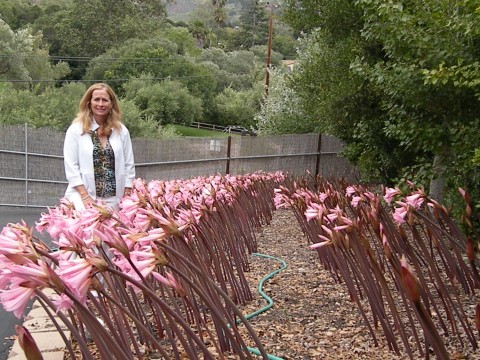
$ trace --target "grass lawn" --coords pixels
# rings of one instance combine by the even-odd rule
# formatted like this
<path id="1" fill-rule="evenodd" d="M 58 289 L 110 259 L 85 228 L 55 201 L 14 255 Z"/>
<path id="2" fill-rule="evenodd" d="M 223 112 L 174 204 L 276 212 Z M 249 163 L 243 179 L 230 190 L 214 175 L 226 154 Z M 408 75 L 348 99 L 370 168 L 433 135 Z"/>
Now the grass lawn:
<path id="1" fill-rule="evenodd" d="M 183 136 L 190 137 L 226 137 L 230 134 L 219 131 L 214 131 L 205 129 L 201 129 L 190 127 L 179 125 L 174 125 L 176 132 Z"/>

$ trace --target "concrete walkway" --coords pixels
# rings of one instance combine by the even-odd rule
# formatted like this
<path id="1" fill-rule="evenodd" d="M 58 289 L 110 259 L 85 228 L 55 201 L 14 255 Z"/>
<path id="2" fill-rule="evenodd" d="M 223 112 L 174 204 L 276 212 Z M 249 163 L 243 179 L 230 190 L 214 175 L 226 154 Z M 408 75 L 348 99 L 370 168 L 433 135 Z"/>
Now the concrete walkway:
<path id="1" fill-rule="evenodd" d="M 63 360 L 65 344 L 60 334 L 57 330 L 54 324 L 42 306 L 37 301 L 33 305 L 32 309 L 28 314 L 23 324 L 29 331 L 32 335 L 43 356 L 43 360 Z M 17 339 L 16 339 L 9 353 L 8 360 L 26 360 L 26 356 L 21 348 Z M 58 323 L 60 324 L 67 338 L 70 338 L 70 332 L 65 330 L 65 327 L 61 321 L 57 318 Z M 44 293 L 48 294 L 47 289 Z"/>

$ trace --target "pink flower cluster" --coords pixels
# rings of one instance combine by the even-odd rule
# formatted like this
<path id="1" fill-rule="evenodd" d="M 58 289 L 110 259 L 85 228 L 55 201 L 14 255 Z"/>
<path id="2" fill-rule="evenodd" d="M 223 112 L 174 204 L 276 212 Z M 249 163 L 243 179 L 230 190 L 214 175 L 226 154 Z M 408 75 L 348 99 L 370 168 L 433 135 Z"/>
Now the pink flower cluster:
<path id="1" fill-rule="evenodd" d="M 351 227 L 355 226 L 355 220 L 350 219 L 345 210 L 340 206 L 341 202 L 341 195 L 330 185 L 318 192 L 303 188 L 298 187 L 291 190 L 284 187 L 280 187 L 275 190 L 275 203 L 278 208 L 287 208 L 292 207 L 303 210 L 303 214 L 308 222 L 316 222 L 316 228 L 318 241 L 311 245 L 311 249 L 317 249 L 331 244 L 337 240 L 345 240 L 348 236 L 348 232 Z"/>
<path id="2" fill-rule="evenodd" d="M 301 187 L 298 183 L 294 183 L 292 187 L 288 188 L 284 186 L 275 189 L 275 204 L 277 208 L 295 208 L 301 210 L 307 222 L 316 221 L 319 242 L 311 245 L 312 250 L 331 244 L 337 239 L 348 238 L 348 229 L 357 224 L 358 218 L 351 218 L 360 211 L 375 221 L 379 221 L 377 209 L 383 199 L 387 205 L 394 204 L 392 215 L 393 220 L 399 225 L 403 223 L 410 211 L 420 209 L 427 198 L 422 189 L 414 188 L 413 183 L 408 183 L 413 190 L 411 194 L 404 196 L 399 188 L 385 188 L 383 196 L 364 189 L 363 187 L 350 185 L 345 188 L 344 192 L 337 190 L 332 184 L 326 183 L 317 192 Z M 381 232 L 380 236 L 386 244 L 385 235 Z M 356 211 L 347 211 L 349 205 Z M 431 199 L 427 206 L 432 206 L 433 202 Z M 363 211 L 359 208 L 364 203 Z"/>
<path id="3" fill-rule="evenodd" d="M 68 309 L 76 302 L 86 304 L 94 280 L 103 281 L 102 274 L 112 267 L 119 270 L 133 281 L 142 281 L 150 277 L 180 293 L 184 293 L 182 286 L 172 273 L 160 269 L 168 261 L 168 257 L 159 244 L 168 237 L 174 237 L 187 242 L 191 239 L 199 222 L 210 213 L 217 211 L 215 204 L 221 203 L 227 206 L 235 202 L 239 192 L 246 192 L 253 197 L 257 196 L 254 183 L 270 181 L 281 183 L 286 179 L 283 173 L 267 173 L 260 172 L 238 176 L 222 176 L 200 177 L 189 180 L 155 181 L 146 182 L 140 179 L 135 180 L 133 194 L 124 198 L 117 213 L 101 203 L 78 212 L 64 198 L 56 208 L 51 208 L 37 221 L 36 228 L 39 232 L 49 234 L 57 249 L 52 250 L 33 237 L 33 229 L 29 229 L 26 224 L 11 224 L 3 229 L 0 235 L 0 301 L 7 311 L 13 311 L 18 318 L 23 315 L 26 306 L 38 290 L 49 287 L 57 293 L 55 311 Z"/>

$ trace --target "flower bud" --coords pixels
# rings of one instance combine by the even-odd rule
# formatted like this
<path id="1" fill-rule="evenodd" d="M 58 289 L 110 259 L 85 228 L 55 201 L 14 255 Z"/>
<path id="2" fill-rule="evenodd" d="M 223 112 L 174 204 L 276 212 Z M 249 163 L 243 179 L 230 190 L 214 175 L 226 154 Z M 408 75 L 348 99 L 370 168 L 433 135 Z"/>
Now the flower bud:
<path id="1" fill-rule="evenodd" d="M 101 216 L 105 219 L 110 219 L 113 215 L 112 211 L 107 208 L 104 206 L 96 204 L 93 204 L 93 205 L 99 212 Z"/>
<path id="2" fill-rule="evenodd" d="M 155 254 L 156 264 L 162 266 L 166 266 L 169 262 L 169 261 L 164 250 L 160 249 L 152 249 L 153 253 Z"/>
<path id="3" fill-rule="evenodd" d="M 467 204 L 465 211 L 466 216 L 467 218 L 471 218 L 472 214 L 472 210 L 471 206 Z"/>
<path id="4" fill-rule="evenodd" d="M 91 257 L 86 259 L 87 262 L 96 268 L 101 272 L 103 272 L 107 270 L 108 268 L 108 264 L 103 258 L 99 257 Z"/>
<path id="5" fill-rule="evenodd" d="M 63 281 L 53 269 L 49 266 L 48 265 L 47 270 L 49 279 L 49 283 L 53 289 L 57 290 L 58 292 L 63 293 L 65 290 L 65 284 Z"/>
<path id="6" fill-rule="evenodd" d="M 43 360 L 43 357 L 35 341 L 30 333 L 27 328 L 17 325 L 15 327 L 18 340 L 20 346 L 24 352 L 27 360 Z"/>
<path id="7" fill-rule="evenodd" d="M 401 266 L 402 282 L 403 286 L 408 298 L 415 303 L 420 301 L 420 296 L 419 285 L 417 280 L 413 274 L 411 267 L 407 262 L 405 256 L 402 256 L 401 262 Z"/>

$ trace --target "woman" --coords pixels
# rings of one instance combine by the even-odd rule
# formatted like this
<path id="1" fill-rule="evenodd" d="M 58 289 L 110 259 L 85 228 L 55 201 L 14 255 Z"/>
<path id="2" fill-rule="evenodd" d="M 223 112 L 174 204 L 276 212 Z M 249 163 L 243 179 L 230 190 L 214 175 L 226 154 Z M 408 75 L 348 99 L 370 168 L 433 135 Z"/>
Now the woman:
<path id="1" fill-rule="evenodd" d="M 117 210 L 122 197 L 130 193 L 135 176 L 134 159 L 130 135 L 128 129 L 120 122 L 121 114 L 115 93 L 109 86 L 103 83 L 98 83 L 90 87 L 83 96 L 79 104 L 79 110 L 75 119 L 67 130 L 64 145 L 64 157 L 65 171 L 68 184 L 65 197 L 73 203 L 76 209 L 81 210 L 98 200 L 102 200 Z"/>

